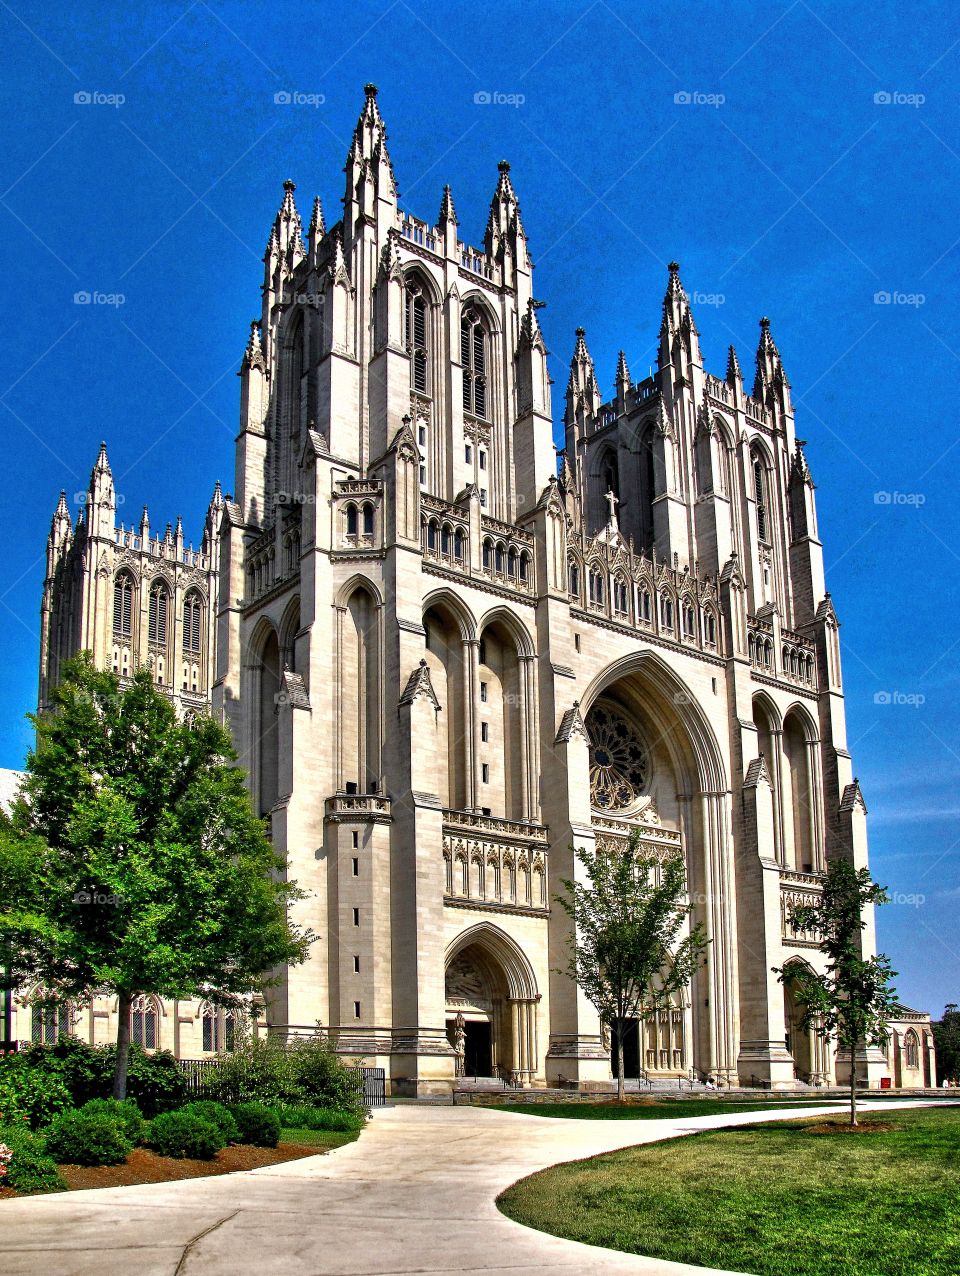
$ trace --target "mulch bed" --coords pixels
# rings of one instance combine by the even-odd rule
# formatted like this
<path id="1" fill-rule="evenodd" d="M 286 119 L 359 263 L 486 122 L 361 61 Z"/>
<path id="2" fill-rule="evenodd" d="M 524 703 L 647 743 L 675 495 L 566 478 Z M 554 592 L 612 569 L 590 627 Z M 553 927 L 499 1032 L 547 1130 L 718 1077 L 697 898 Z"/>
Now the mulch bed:
<path id="1" fill-rule="evenodd" d="M 847 1119 L 846 1120 L 824 1121 L 802 1127 L 804 1133 L 819 1135 L 867 1134 L 893 1131 L 903 1127 L 891 1122 L 865 1120 L 858 1120 L 857 1126 L 852 1126 Z"/>
<path id="2" fill-rule="evenodd" d="M 262 1148 L 246 1145 L 230 1146 L 217 1153 L 213 1160 L 178 1159 L 160 1156 L 144 1147 L 131 1150 L 125 1163 L 113 1166 L 89 1167 L 62 1164 L 58 1169 L 71 1190 L 145 1184 L 218 1175 L 253 1169 L 319 1154 L 327 1149 L 281 1142 L 276 1148 Z M 14 1195 L 7 1189 L 0 1189 L 0 1194 Z"/>

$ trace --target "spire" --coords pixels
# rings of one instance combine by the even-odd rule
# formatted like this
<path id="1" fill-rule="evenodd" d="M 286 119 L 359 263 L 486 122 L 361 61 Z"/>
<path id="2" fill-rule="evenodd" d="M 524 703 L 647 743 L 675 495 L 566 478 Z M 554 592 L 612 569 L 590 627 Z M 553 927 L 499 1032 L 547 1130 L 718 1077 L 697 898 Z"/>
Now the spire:
<path id="1" fill-rule="evenodd" d="M 369 176 L 373 179 L 376 196 L 396 203 L 399 193 L 392 164 L 387 148 L 387 131 L 377 102 L 378 90 L 376 85 L 369 83 L 365 87 L 365 102 L 354 131 L 346 163 L 347 181 L 347 204 L 357 199 L 363 208 L 363 200 L 359 188 Z"/>
<path id="2" fill-rule="evenodd" d="M 735 347 L 731 344 L 728 348 L 728 355 L 726 373 L 726 382 L 731 388 L 735 388 L 739 384 L 742 388 L 743 377 Z"/>
<path id="3" fill-rule="evenodd" d="M 146 549 L 146 544 L 149 537 L 149 524 L 148 507 L 144 505 L 140 522 L 139 530 L 142 546 Z"/>
<path id="4" fill-rule="evenodd" d="M 601 403 L 601 397 L 596 379 L 594 365 L 586 345 L 584 328 L 579 326 L 576 330 L 576 345 L 570 367 L 570 375 L 567 388 L 567 410 L 566 415 L 568 423 L 575 417 L 580 416 L 582 421 L 595 417 Z"/>
<path id="5" fill-rule="evenodd" d="M 252 367 L 256 367 L 263 371 L 267 370 L 265 362 L 260 335 L 260 321 L 255 319 L 250 324 L 250 332 L 241 367 L 241 372 Z"/>
<path id="6" fill-rule="evenodd" d="M 456 214 L 452 198 L 452 194 L 450 185 L 444 185 L 437 225 L 442 226 L 447 222 L 459 223 Z"/>
<path id="7" fill-rule="evenodd" d="M 324 219 L 320 197 L 316 196 L 314 200 L 311 219 L 308 231 L 309 252 L 311 263 L 315 265 L 319 248 L 326 232 Z"/>
<path id="8" fill-rule="evenodd" d="M 213 495 L 210 504 L 211 508 L 220 508 L 223 504 L 223 498 L 221 484 L 219 480 L 216 480 Z"/>
<path id="9" fill-rule="evenodd" d="M 799 481 L 812 484 L 812 478 L 806 458 L 803 450 L 806 440 L 797 439 L 792 464 L 791 477 L 795 477 Z"/>
<path id="10" fill-rule="evenodd" d="M 523 347 L 524 345 L 546 351 L 537 315 L 538 304 L 532 297 L 528 301 L 526 310 L 521 320 L 519 346 Z"/>
<path id="11" fill-rule="evenodd" d="M 112 476 L 108 458 L 106 445 L 105 441 L 101 441 L 98 457 L 93 470 L 93 476 L 100 475 Z"/>
<path id="12" fill-rule="evenodd" d="M 770 321 L 766 316 L 759 320 L 761 332 L 756 358 L 756 374 L 753 392 L 753 397 L 767 407 L 779 406 L 780 410 L 786 412 L 790 410 L 789 395 L 789 385 L 783 367 L 781 357 L 770 331 Z"/>
<path id="13" fill-rule="evenodd" d="M 272 227 L 264 257 L 268 275 L 272 280 L 278 268 L 283 275 L 289 274 L 306 254 L 302 236 L 302 223 L 294 201 L 295 183 L 288 179 L 283 184 L 284 194 Z"/>
<path id="14" fill-rule="evenodd" d="M 618 355 L 618 359 L 615 380 L 618 390 L 621 385 L 626 389 L 630 389 L 631 381 L 630 374 L 626 359 L 625 352 L 621 349 Z"/>
<path id="15" fill-rule="evenodd" d="M 65 518 L 70 522 L 70 515 L 69 508 L 67 503 L 65 490 L 61 490 L 58 503 L 54 515 L 54 521 Z"/>
<path id="16" fill-rule="evenodd" d="M 510 164 L 502 159 L 498 165 L 499 177 L 491 205 L 485 237 L 485 252 L 495 259 L 501 259 L 508 250 L 517 266 L 525 269 L 529 266 L 526 250 L 526 236 L 523 228 L 519 204 L 510 176 Z"/>
<path id="17" fill-rule="evenodd" d="M 661 369 L 680 355 L 681 349 L 687 362 L 700 364 L 698 334 L 693 318 L 688 297 L 679 278 L 679 262 L 671 261 L 668 265 L 668 282 L 663 301 L 663 318 L 661 327 L 658 360 Z M 678 367 L 677 371 L 681 376 L 685 375 L 683 367 Z"/>

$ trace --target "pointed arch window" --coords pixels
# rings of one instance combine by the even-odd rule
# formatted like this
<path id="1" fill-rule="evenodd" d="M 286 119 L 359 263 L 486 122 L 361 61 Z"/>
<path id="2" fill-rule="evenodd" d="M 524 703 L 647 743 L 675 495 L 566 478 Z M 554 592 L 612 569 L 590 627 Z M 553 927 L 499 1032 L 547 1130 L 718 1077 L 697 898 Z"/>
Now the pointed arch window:
<path id="1" fill-rule="evenodd" d="M 233 1010 L 223 1010 L 204 1002 L 201 1012 L 202 1028 L 202 1048 L 205 1053 L 234 1052 L 236 1037 L 236 1018 Z"/>
<path id="2" fill-rule="evenodd" d="M 649 590 L 645 588 L 641 588 L 639 595 L 639 618 L 644 621 L 649 623 L 651 620 L 651 596 Z"/>
<path id="3" fill-rule="evenodd" d="M 31 1039 L 34 1044 L 53 1045 L 61 1037 L 69 1034 L 71 1022 L 71 1011 L 68 1003 L 56 1001 L 45 1001 L 33 1005 L 31 1011 Z"/>
<path id="4" fill-rule="evenodd" d="M 133 603 L 134 583 L 129 574 L 124 572 L 116 576 L 114 589 L 113 633 L 119 636 L 128 637 L 132 636 Z"/>
<path id="5" fill-rule="evenodd" d="M 429 393 L 427 328 L 427 302 L 423 291 L 417 280 L 408 280 L 406 287 L 405 336 L 405 345 L 410 358 L 411 388 L 419 393 L 425 394 Z"/>
<path id="6" fill-rule="evenodd" d="M 190 593 L 185 600 L 183 612 L 183 648 L 185 652 L 199 653 L 201 649 L 201 643 L 203 604 L 199 595 L 195 593 Z"/>
<path id="7" fill-rule="evenodd" d="M 463 314 L 461 325 L 461 359 L 463 371 L 463 408 L 466 413 L 483 419 L 487 418 L 487 335 L 477 311 L 470 309 Z"/>
<path id="8" fill-rule="evenodd" d="M 148 620 L 148 633 L 149 641 L 162 645 L 167 643 L 167 623 L 169 603 L 169 592 L 165 584 L 157 581 L 151 588 L 150 594 Z"/>
<path id="9" fill-rule="evenodd" d="M 589 594 L 590 602 L 595 605 L 602 606 L 604 601 L 604 584 L 603 577 L 599 571 L 591 570 L 589 574 Z"/>
<path id="10" fill-rule="evenodd" d="M 916 1034 L 912 1029 L 907 1032 L 904 1040 L 905 1050 L 905 1062 L 907 1067 L 911 1069 L 915 1069 L 919 1068 L 919 1042 Z"/>
<path id="11" fill-rule="evenodd" d="M 580 592 L 580 572 L 579 567 L 575 560 L 571 559 L 568 562 L 568 592 L 573 595 L 579 598 Z"/>
<path id="12" fill-rule="evenodd" d="M 627 617 L 629 610 L 629 596 L 628 587 L 626 581 L 619 577 L 615 577 L 613 583 L 614 610 L 617 615 L 623 617 Z"/>
<path id="13" fill-rule="evenodd" d="M 674 607 L 673 600 L 669 594 L 663 593 L 660 597 L 660 612 L 661 624 L 664 629 L 672 630 L 674 626 Z"/>
<path id="14" fill-rule="evenodd" d="M 157 1006 L 152 998 L 140 996 L 134 1000 L 131 1010 L 131 1038 L 133 1042 L 149 1050 L 156 1049 L 158 1040 L 158 1024 L 159 1020 Z"/>
<path id="15" fill-rule="evenodd" d="M 757 534 L 760 541 L 766 543 L 768 539 L 768 517 L 767 478 L 764 466 L 761 458 L 754 453 L 753 458 L 753 472 L 754 496 L 756 504 Z"/>

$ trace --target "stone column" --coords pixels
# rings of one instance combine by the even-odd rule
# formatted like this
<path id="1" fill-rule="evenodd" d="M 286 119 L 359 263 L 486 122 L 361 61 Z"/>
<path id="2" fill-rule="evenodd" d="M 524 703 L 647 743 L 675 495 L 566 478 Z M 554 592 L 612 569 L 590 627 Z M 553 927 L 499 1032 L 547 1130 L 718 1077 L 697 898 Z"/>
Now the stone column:
<path id="1" fill-rule="evenodd" d="M 771 759 L 764 759 L 769 763 L 773 802 L 774 825 L 773 830 L 775 857 L 780 866 L 785 864 L 785 840 L 782 781 L 783 763 L 783 732 L 781 727 L 771 727 L 770 736 Z M 761 847 L 760 854 L 764 853 Z"/>
<path id="2" fill-rule="evenodd" d="M 465 782 L 464 805 L 467 810 L 476 812 L 481 808 L 478 800 L 479 788 L 479 769 L 477 739 L 477 720 L 479 640 L 475 638 L 462 640 L 463 690 L 464 702 L 464 772 Z"/>

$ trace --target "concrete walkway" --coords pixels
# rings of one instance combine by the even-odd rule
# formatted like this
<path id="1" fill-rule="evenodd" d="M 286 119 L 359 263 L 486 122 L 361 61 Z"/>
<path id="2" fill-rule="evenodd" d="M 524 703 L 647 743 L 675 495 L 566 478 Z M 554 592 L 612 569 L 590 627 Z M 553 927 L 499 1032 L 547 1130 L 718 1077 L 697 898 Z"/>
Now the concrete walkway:
<path id="1" fill-rule="evenodd" d="M 379 1110 L 358 1141 L 332 1153 L 243 1173 L 155 1185 L 83 1191 L 0 1202 L 0 1271 L 6 1276 L 252 1276 L 383 1276 L 419 1273 L 639 1273 L 681 1276 L 705 1269 L 624 1255 L 548 1236 L 509 1221 L 495 1208 L 495 1196 L 518 1178 L 553 1164 L 714 1127 L 770 1120 L 771 1112 L 640 1121 L 567 1120 L 511 1114 L 484 1108 L 409 1105 Z M 804 1115 L 837 1110 L 834 1106 L 804 1110 Z"/>

